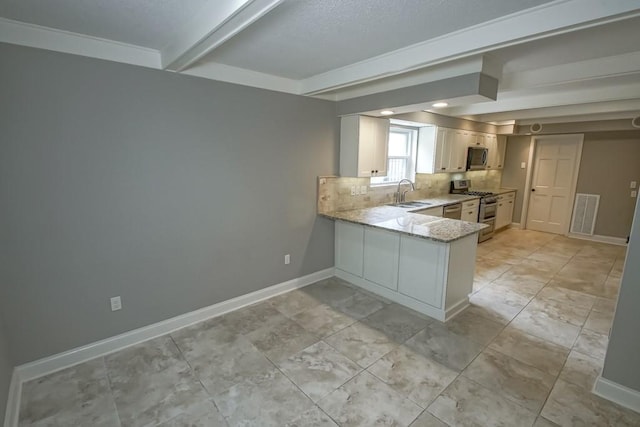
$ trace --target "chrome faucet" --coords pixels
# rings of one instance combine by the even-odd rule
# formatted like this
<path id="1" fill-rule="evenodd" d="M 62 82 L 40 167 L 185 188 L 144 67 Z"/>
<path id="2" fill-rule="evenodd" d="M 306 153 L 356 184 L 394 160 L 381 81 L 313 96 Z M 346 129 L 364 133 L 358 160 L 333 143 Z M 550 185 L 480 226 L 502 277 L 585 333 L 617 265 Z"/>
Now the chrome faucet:
<path id="1" fill-rule="evenodd" d="M 413 182 L 408 179 L 403 179 L 398 182 L 397 192 L 395 194 L 395 202 L 396 204 L 405 202 L 406 198 L 406 193 L 410 191 L 415 191 L 415 188 Z M 401 184 L 405 182 L 405 181 L 410 184 L 410 190 L 405 190 L 401 193 L 400 190 Z"/>

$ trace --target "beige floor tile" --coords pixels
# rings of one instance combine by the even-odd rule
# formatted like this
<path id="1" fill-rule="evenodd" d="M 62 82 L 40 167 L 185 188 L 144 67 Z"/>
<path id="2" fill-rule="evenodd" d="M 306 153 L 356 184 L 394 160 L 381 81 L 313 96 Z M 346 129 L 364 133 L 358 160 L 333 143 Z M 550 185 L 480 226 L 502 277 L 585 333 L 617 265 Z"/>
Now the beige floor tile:
<path id="1" fill-rule="evenodd" d="M 522 280 L 517 280 L 506 277 L 500 277 L 491 283 L 492 287 L 496 288 L 500 291 L 504 291 L 506 289 L 529 299 L 535 296 L 545 285 L 545 283 L 535 280 L 528 279 Z"/>
<path id="2" fill-rule="evenodd" d="M 537 296 L 537 298 L 544 300 L 553 300 L 564 304 L 581 307 L 582 308 L 591 309 L 596 301 L 596 297 L 574 290 L 563 287 L 564 281 L 559 281 L 556 279 L 552 279 L 546 287 L 541 290 Z"/>
<path id="3" fill-rule="evenodd" d="M 319 341 L 319 337 L 309 332 L 297 323 L 292 320 L 286 318 L 280 322 L 260 328 L 246 335 L 246 338 L 259 350 L 273 362 L 277 363 L 285 359 L 307 347 Z"/>
<path id="4" fill-rule="evenodd" d="M 447 427 L 449 426 L 425 410 L 409 427 Z"/>
<path id="5" fill-rule="evenodd" d="M 581 327 L 555 319 L 543 312 L 522 311 L 509 325 L 521 331 L 538 337 L 564 347 L 571 348 L 579 335 Z"/>
<path id="6" fill-rule="evenodd" d="M 559 427 L 558 424 L 552 422 L 548 420 L 543 417 L 539 416 L 533 426 L 534 427 Z"/>
<path id="7" fill-rule="evenodd" d="M 453 426 L 532 426 L 536 418 L 536 414 L 484 387 L 460 375 L 429 407 L 428 411 L 439 419 Z"/>
<path id="8" fill-rule="evenodd" d="M 319 337 L 326 337 L 335 333 L 347 327 L 356 322 L 356 319 L 350 317 L 325 304 L 320 304 L 316 306 L 298 313 L 290 318 L 309 332 Z"/>
<path id="9" fill-rule="evenodd" d="M 511 326 L 509 326 L 490 344 L 489 348 L 500 352 L 537 368 L 552 375 L 557 375 L 561 370 L 569 353 L 569 349 L 526 333 Z"/>
<path id="10" fill-rule="evenodd" d="M 319 407 L 341 426 L 362 426 L 385 425 L 407 426 L 413 422 L 423 410 L 419 406 L 398 394 L 390 387 L 368 372 L 364 371 L 317 403 Z"/>
<path id="11" fill-rule="evenodd" d="M 603 298 L 599 297 L 596 300 L 593 306 L 593 311 L 613 315 L 615 311 L 616 303 L 617 301 L 614 299 Z"/>
<path id="12" fill-rule="evenodd" d="M 360 322 L 357 322 L 352 325 L 331 336 L 324 339 L 327 343 L 352 360 L 359 364 L 364 369 L 398 346 L 399 345 L 383 333 L 375 329 Z"/>
<path id="13" fill-rule="evenodd" d="M 487 348 L 463 371 L 462 375 L 506 398 L 515 402 L 536 413 L 541 409 L 555 381 L 555 376 L 546 373 L 532 366 Z"/>
<path id="14" fill-rule="evenodd" d="M 610 330 L 613 319 L 613 312 L 602 312 L 596 311 L 594 306 L 594 309 L 590 313 L 585 323 L 584 328 L 601 334 L 608 335 Z"/>
<path id="15" fill-rule="evenodd" d="M 554 272 L 539 270 L 538 268 L 527 265 L 516 265 L 502 275 L 501 277 L 505 279 L 513 280 L 517 281 L 524 280 L 533 280 L 545 283 L 549 281 L 554 275 Z"/>
<path id="16" fill-rule="evenodd" d="M 436 362 L 412 350 L 405 346 L 401 346 L 385 356 L 367 369 L 371 373 L 384 382 L 402 396 L 409 399 L 423 408 L 425 408 L 458 376 L 458 372 Z"/>
<path id="17" fill-rule="evenodd" d="M 640 414 L 625 409 L 597 396 L 590 391 L 560 379 L 556 383 L 542 411 L 542 416 L 562 426 L 608 426 L 612 427 L 635 426 L 640 425 Z"/>
<path id="18" fill-rule="evenodd" d="M 563 369 L 559 377 L 565 381 L 577 385 L 591 391 L 597 377 L 600 375 L 603 365 L 604 360 L 591 357 L 573 350 L 569 356 Z"/>
<path id="19" fill-rule="evenodd" d="M 402 306 L 398 304 L 390 304 L 361 321 L 362 323 L 383 333 L 391 340 L 398 343 L 403 343 L 435 320 Z"/>
<path id="20" fill-rule="evenodd" d="M 470 339 L 482 345 L 486 345 L 498 335 L 504 328 L 504 324 L 479 315 L 469 310 L 464 311 L 445 323 L 445 327 L 452 332 Z"/>
<path id="21" fill-rule="evenodd" d="M 512 320 L 529 302 L 529 298 L 523 296 L 514 292 L 506 292 L 501 289 L 494 289 L 490 287 L 486 287 L 470 297 L 471 306 L 466 309 L 469 311 L 492 320 L 505 324 Z"/>
<path id="22" fill-rule="evenodd" d="M 604 359 L 608 343 L 608 336 L 604 334 L 600 334 L 586 329 L 583 329 L 578 338 L 574 346 L 574 350 L 595 358 Z"/>
<path id="23" fill-rule="evenodd" d="M 569 323 L 578 326 L 583 326 L 590 312 L 590 310 L 586 308 L 563 303 L 549 299 L 534 298 L 524 310 L 525 311 L 538 312 L 544 312 L 551 318 Z"/>

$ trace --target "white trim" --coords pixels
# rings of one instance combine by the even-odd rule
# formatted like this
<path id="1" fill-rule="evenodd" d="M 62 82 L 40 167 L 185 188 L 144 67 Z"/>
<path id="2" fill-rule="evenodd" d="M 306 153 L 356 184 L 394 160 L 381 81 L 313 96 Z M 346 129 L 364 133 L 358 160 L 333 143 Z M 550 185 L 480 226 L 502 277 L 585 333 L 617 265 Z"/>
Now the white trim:
<path id="1" fill-rule="evenodd" d="M 18 371 L 14 369 L 11 380 L 6 408 L 4 423 L 4 427 L 17 427 L 18 425 L 19 412 L 20 408 L 22 384 Z"/>
<path id="2" fill-rule="evenodd" d="M 20 45 L 72 54 L 159 69 L 161 65 L 161 56 L 158 50 L 143 47 L 61 30 L 57 29 L 0 18 L 0 42 Z"/>
<path id="3" fill-rule="evenodd" d="M 523 202 L 520 221 L 521 227 L 522 229 L 526 229 L 527 218 L 528 214 L 529 199 L 531 191 L 532 176 L 532 172 L 534 168 L 533 164 L 535 157 L 535 139 L 531 136 L 529 146 L 529 151 L 527 163 L 526 177 L 523 198 Z"/>
<path id="4" fill-rule="evenodd" d="M 211 2 L 187 25 L 175 34 L 177 40 L 162 51 L 163 68 L 175 71 L 181 71 L 187 68 L 212 51 L 251 25 L 283 2 L 283 0 L 245 0 L 230 2 Z"/>
<path id="5" fill-rule="evenodd" d="M 512 222 L 509 227 L 510 228 L 518 229 L 522 229 L 521 223 L 514 223 Z"/>
<path id="6" fill-rule="evenodd" d="M 524 43 L 624 19 L 636 16 L 640 13 L 636 0 L 622 0 L 604 3 L 600 0 L 558 0 L 523 10 L 390 52 L 339 68 L 324 72 L 302 80 L 303 94 L 312 95 L 399 74 L 434 65 Z"/>
<path id="7" fill-rule="evenodd" d="M 292 290 L 306 286 L 334 275 L 334 267 L 322 270 L 231 299 L 159 322 L 77 348 L 16 367 L 17 372 L 21 381 L 28 381 L 86 361 L 118 351 L 122 349 L 172 332 L 185 327 L 241 308 Z"/>
<path id="8" fill-rule="evenodd" d="M 599 376 L 594 385 L 593 392 L 596 395 L 637 412 L 640 412 L 640 392 L 624 386 Z"/>
<path id="9" fill-rule="evenodd" d="M 566 237 L 584 240 L 600 242 L 618 245 L 623 246 L 627 246 L 626 238 L 615 237 L 611 236 L 597 235 L 586 235 L 575 233 L 568 233 Z"/>

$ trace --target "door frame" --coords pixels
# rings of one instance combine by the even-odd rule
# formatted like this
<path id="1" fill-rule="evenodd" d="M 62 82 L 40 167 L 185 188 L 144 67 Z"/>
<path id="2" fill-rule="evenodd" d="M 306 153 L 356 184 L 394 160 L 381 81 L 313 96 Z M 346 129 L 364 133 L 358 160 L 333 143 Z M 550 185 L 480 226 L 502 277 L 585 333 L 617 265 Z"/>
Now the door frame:
<path id="1" fill-rule="evenodd" d="M 584 134 L 568 134 L 554 135 L 550 134 L 548 135 L 538 135 L 532 136 L 530 140 L 528 162 L 529 167 L 526 173 L 526 178 L 524 190 L 523 201 L 520 223 L 522 229 L 526 229 L 529 204 L 531 193 L 532 182 L 535 165 L 535 155 L 538 141 L 543 141 L 546 139 L 578 139 L 578 152 L 575 160 L 574 171 L 571 184 L 570 197 L 571 204 L 566 214 L 565 223 L 566 224 L 563 230 L 563 235 L 568 235 L 575 202 L 575 197 L 583 148 L 584 138 Z"/>

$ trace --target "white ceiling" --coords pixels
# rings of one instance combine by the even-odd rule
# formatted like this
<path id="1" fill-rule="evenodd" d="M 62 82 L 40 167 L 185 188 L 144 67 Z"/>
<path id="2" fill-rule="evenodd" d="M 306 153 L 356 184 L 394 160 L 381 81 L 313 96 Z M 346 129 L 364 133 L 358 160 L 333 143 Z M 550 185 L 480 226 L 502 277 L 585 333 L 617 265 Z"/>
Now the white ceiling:
<path id="1" fill-rule="evenodd" d="M 500 80 L 497 100 L 479 103 L 470 100 L 452 100 L 452 106 L 439 113 L 486 121 L 559 117 L 632 117 L 640 114 L 640 2 L 636 0 L 474 0 L 305 0 L 1 0 L 0 5 L 0 41 L 116 61 L 297 94 L 343 100 L 480 71 Z"/>

